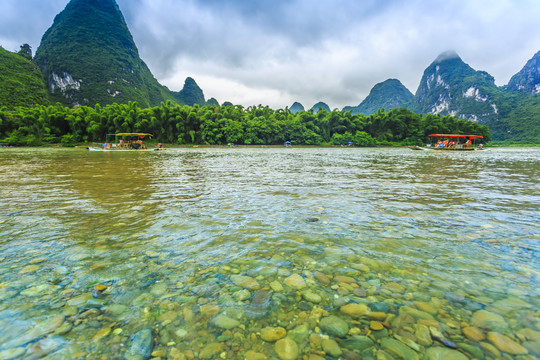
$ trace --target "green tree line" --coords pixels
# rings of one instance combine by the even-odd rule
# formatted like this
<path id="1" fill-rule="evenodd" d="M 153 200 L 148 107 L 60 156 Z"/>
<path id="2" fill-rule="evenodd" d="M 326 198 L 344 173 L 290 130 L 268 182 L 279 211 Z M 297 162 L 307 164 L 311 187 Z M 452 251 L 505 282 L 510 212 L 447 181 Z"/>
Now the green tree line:
<path id="1" fill-rule="evenodd" d="M 387 112 L 383 109 L 370 116 L 335 110 L 329 112 L 322 109 L 315 113 L 311 110 L 293 113 L 287 109 L 274 110 L 266 106 L 181 106 L 169 101 L 158 106 L 143 109 L 135 102 L 102 106 L 97 104 L 93 107 L 82 106 L 71 108 L 58 104 L 49 106 L 19 107 L 14 109 L 0 108 L 0 142 L 13 145 L 36 146 L 55 143 L 71 146 L 78 143 L 103 142 L 109 134 L 121 132 L 144 132 L 153 134 L 156 141 L 171 144 L 194 144 L 223 145 L 229 143 L 245 145 L 276 145 L 289 141 L 293 144 L 304 145 L 344 144 L 351 142 L 357 146 L 400 145 L 422 145 L 429 141 L 428 134 L 435 133 L 477 134 L 482 136 L 489 142 L 489 128 L 471 121 L 450 116 L 416 114 L 406 109 L 393 109 Z"/>

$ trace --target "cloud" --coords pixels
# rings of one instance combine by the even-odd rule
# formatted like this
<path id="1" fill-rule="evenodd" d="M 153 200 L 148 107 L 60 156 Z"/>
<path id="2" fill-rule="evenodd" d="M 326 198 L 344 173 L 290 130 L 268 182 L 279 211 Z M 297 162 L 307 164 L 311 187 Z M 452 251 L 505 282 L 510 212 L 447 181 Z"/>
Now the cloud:
<path id="1" fill-rule="evenodd" d="M 254 1 L 234 0 L 117 0 L 133 35 L 141 56 L 159 80 L 173 90 L 180 90 L 187 76 L 193 77 L 204 91 L 206 96 L 245 105 L 268 104 L 274 107 L 290 106 L 296 100 L 308 108 L 322 99 L 333 108 L 359 104 L 375 84 L 390 78 L 398 78 L 414 93 L 425 68 L 442 52 L 452 49 L 474 68 L 487 71 L 495 77 L 497 84 L 503 85 L 539 50 L 540 34 L 537 30 L 537 19 L 540 12 L 540 2 L 533 0 L 497 0 L 444 1 L 440 0 L 318 0 L 260 0 Z M 15 51 L 22 42 L 28 42 L 36 48 L 40 38 L 55 16 L 66 4 L 68 0 L 4 0 L 0 6 L 0 43 Z"/>

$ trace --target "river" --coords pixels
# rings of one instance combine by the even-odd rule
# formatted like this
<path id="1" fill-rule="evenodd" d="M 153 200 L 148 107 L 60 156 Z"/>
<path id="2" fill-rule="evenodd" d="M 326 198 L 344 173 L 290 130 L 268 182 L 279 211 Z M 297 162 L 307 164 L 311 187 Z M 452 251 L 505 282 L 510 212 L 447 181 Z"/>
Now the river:
<path id="1" fill-rule="evenodd" d="M 169 149 L 159 152 L 91 152 L 81 149 L 0 149 L 0 359 L 84 359 L 302 359 L 432 359 L 502 358 L 533 359 L 540 354 L 540 148 L 499 148 L 473 152 L 412 151 L 408 149 L 294 148 L 215 148 Z"/>

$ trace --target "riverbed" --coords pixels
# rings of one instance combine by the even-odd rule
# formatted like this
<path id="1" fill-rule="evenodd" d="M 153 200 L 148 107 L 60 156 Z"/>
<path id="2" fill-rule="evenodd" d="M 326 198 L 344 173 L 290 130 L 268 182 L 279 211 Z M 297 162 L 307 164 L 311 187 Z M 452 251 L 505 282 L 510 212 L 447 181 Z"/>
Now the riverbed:
<path id="1" fill-rule="evenodd" d="M 540 354 L 540 148 L 499 148 L 473 152 L 413 151 L 409 149 L 293 148 L 170 149 L 158 152 L 89 152 L 83 149 L 0 149 L 0 359 L 102 359 L 341 359 L 536 359 Z"/>

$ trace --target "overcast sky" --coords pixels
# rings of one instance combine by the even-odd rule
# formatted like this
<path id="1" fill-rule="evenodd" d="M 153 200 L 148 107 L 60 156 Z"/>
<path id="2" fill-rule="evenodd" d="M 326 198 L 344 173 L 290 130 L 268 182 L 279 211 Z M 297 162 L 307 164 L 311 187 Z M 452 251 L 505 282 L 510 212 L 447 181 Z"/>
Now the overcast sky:
<path id="1" fill-rule="evenodd" d="M 180 90 L 186 77 L 192 76 L 203 90 L 206 98 L 215 97 L 220 103 L 227 101 L 247 106 L 261 104 L 280 109 L 299 100 L 307 109 L 319 101 L 325 101 L 332 109 L 361 103 L 375 84 L 390 78 L 398 78 L 414 94 L 425 69 L 443 50 L 455 50 L 463 60 L 477 70 L 485 70 L 494 76 L 498 85 L 505 85 L 540 48 L 540 0 L 117 0 L 129 26 L 142 58 L 159 81 L 173 90 Z M 28 43 L 37 50 L 42 35 L 52 23 L 55 15 L 64 9 L 69 0 L 0 0 L 0 46 L 12 51 L 18 50 L 21 43 Z"/>

